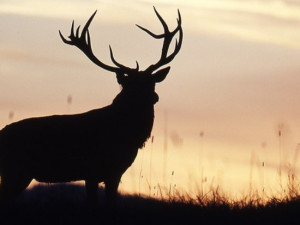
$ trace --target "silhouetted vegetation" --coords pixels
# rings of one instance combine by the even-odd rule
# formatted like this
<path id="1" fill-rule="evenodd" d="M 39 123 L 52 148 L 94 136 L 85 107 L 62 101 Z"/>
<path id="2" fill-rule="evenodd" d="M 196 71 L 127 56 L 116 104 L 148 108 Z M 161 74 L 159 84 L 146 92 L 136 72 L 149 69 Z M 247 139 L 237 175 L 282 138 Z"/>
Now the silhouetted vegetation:
<path id="1" fill-rule="evenodd" d="M 217 190 L 211 191 L 210 197 L 201 197 L 194 199 L 187 195 L 178 195 L 171 198 L 157 199 L 142 197 L 131 195 L 120 195 L 116 206 L 109 209 L 105 206 L 105 200 L 104 190 L 100 189 L 98 193 L 100 201 L 96 209 L 89 207 L 86 203 L 86 195 L 84 186 L 71 184 L 67 185 L 62 185 L 37 186 L 26 191 L 19 197 L 15 203 L 5 208 L 1 209 L 0 216 L 1 224 L 99 224 L 207 224 L 296 224 L 300 211 L 300 195 L 292 196 L 287 195 L 284 199 L 271 198 L 266 203 L 262 203 L 259 199 L 252 199 L 248 197 L 238 201 L 232 201 L 221 194 Z"/>

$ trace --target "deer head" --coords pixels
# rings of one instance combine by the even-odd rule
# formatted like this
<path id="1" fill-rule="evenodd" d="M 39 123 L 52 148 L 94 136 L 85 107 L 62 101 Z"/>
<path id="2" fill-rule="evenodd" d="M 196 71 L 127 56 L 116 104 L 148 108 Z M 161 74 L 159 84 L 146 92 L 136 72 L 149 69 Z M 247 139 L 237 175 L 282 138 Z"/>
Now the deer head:
<path id="1" fill-rule="evenodd" d="M 154 103 L 158 101 L 158 96 L 154 91 L 155 83 L 163 81 L 166 77 L 171 67 L 160 69 L 163 66 L 171 62 L 178 53 L 181 47 L 183 38 L 183 33 L 181 25 L 181 16 L 179 10 L 178 11 L 177 27 L 172 31 L 170 31 L 166 23 L 154 7 L 154 10 L 163 27 L 165 33 L 159 34 L 155 34 L 143 27 L 135 25 L 156 39 L 163 39 L 163 43 L 161 55 L 159 59 L 156 63 L 151 65 L 146 70 L 139 70 L 139 65 L 136 61 L 136 68 L 130 68 L 116 61 L 111 46 L 109 46 L 110 56 L 114 66 L 107 65 L 99 60 L 94 54 L 92 50 L 89 29 L 88 29 L 97 11 L 94 12 L 83 28 L 80 35 L 80 26 L 76 29 L 76 33 L 74 33 L 74 20 L 72 23 L 71 32 L 68 40 L 64 38 L 64 37 L 59 30 L 60 36 L 64 43 L 75 46 L 81 50 L 93 63 L 106 70 L 115 73 L 117 78 L 118 83 L 122 86 L 124 91 L 127 91 L 134 95 L 138 94 L 140 96 L 144 94 L 152 92 L 151 100 Z M 175 43 L 175 47 L 172 53 L 168 54 L 170 45 L 174 37 L 179 32 L 179 39 Z"/>

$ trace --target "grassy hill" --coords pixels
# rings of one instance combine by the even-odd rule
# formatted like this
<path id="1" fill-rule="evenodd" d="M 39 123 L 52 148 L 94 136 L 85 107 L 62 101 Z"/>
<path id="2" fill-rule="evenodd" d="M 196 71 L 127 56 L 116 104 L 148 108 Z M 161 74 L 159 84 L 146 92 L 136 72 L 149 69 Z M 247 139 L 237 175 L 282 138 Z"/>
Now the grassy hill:
<path id="1" fill-rule="evenodd" d="M 100 202 L 96 210 L 87 206 L 85 199 L 86 197 L 84 186 L 70 185 L 60 185 L 38 186 L 32 189 L 26 191 L 18 198 L 16 202 L 5 208 L 2 208 L 0 212 L 0 224 L 39 224 L 43 225 L 50 224 L 70 224 L 74 225 L 81 224 L 126 224 L 130 225 L 141 224 L 145 225 L 150 224 L 219 224 L 295 224 L 300 224 L 300 195 L 288 196 L 284 199 L 279 199 L 273 198 L 263 205 L 258 201 L 247 201 L 231 202 L 227 199 L 215 193 L 213 198 L 207 199 L 201 198 L 193 200 L 186 196 L 182 196 L 174 199 L 160 200 L 128 195 L 123 195 L 119 197 L 117 205 L 113 208 L 107 208 L 104 202 L 104 191 L 100 189 L 98 194 Z"/>

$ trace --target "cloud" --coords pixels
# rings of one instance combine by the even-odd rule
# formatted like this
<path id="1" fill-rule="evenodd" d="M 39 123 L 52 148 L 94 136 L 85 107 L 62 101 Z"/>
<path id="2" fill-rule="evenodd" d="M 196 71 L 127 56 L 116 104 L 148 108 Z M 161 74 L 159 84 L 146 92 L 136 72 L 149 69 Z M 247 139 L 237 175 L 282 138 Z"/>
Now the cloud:
<path id="1" fill-rule="evenodd" d="M 176 14 L 176 8 L 180 9 L 183 15 L 183 23 L 186 30 L 190 30 L 199 34 L 205 33 L 247 41 L 268 43 L 295 48 L 300 48 L 300 30 L 295 28 L 300 26 L 300 3 L 293 0 L 230 0 L 190 0 L 182 1 L 178 0 L 170 1 L 165 0 L 155 1 L 144 0 L 140 1 L 134 0 L 125 0 L 121 1 L 113 0 L 90 0 L 88 5 L 85 0 L 77 0 L 73 1 L 69 0 L 62 1 L 56 0 L 46 0 L 42 1 L 32 0 L 25 1 L 15 0 L 0 2 L 0 12 L 8 14 L 15 14 L 40 17 L 60 18 L 71 19 L 76 18 L 76 21 L 85 20 L 97 8 L 101 13 L 101 17 L 98 21 L 122 24 L 127 23 L 133 23 L 153 24 L 155 17 L 150 7 L 155 4 L 165 18 L 173 18 L 169 21 L 176 22 L 172 20 Z"/>
<path id="2" fill-rule="evenodd" d="M 37 63 L 58 64 L 68 66 L 76 67 L 80 66 L 81 67 L 85 65 L 86 64 L 75 61 L 77 62 L 71 60 L 61 59 L 50 57 L 49 57 L 42 55 L 36 55 L 27 51 L 23 51 L 19 49 L 9 48 L 1 48 L 1 45 L 0 47 L 0 58 L 13 60 L 16 61 L 28 61 L 36 63 Z"/>
<path id="3" fill-rule="evenodd" d="M 300 26 L 300 4 L 292 3 L 286 1 L 272 0 L 267 1 L 249 0 L 240 1 L 234 0 L 222 1 L 224 0 L 197 1 L 198 3 L 190 0 L 182 4 L 184 15 L 184 26 L 193 31 L 199 33 L 208 33 L 229 38 L 240 39 L 246 41 L 269 43 L 283 46 L 300 48 L 300 30 L 295 28 Z"/>
<path id="4" fill-rule="evenodd" d="M 0 12 L 8 14 L 12 14 L 32 16 L 40 17 L 53 18 L 61 18 L 68 19 L 73 18 L 82 19 L 86 19 L 86 15 L 90 15 L 94 11 L 97 9 L 104 13 L 107 9 L 111 12 L 107 14 L 103 13 L 102 18 L 104 20 L 108 19 L 115 22 L 123 23 L 128 20 L 137 13 L 143 15 L 143 9 L 142 5 L 148 5 L 147 1 L 117 0 L 89 0 L 87 5 L 87 0 L 45 0 L 41 1 L 37 0 L 29 0 L 25 1 L 19 0 L 13 0 L 9 1 L 0 1 Z"/>

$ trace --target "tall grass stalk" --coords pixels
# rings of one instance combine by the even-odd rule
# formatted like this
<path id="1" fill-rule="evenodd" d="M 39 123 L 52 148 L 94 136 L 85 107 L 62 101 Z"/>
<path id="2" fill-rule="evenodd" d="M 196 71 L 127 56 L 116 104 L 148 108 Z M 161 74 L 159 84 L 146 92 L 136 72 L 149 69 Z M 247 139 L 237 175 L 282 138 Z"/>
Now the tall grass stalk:
<path id="1" fill-rule="evenodd" d="M 163 151 L 164 149 L 163 158 L 163 180 L 166 180 L 167 163 L 168 146 L 168 115 L 166 110 L 164 113 L 164 136 Z"/>
<path id="2" fill-rule="evenodd" d="M 283 124 L 279 124 L 278 131 L 278 143 L 279 159 L 279 169 L 278 167 L 279 178 L 280 188 L 283 189 L 282 182 L 282 138 L 283 128 Z"/>
<path id="3" fill-rule="evenodd" d="M 139 195 L 140 197 L 141 189 L 141 180 L 143 177 L 143 165 L 144 153 L 144 149 L 140 150 L 142 151 L 142 155 L 141 164 L 139 176 Z"/>
<path id="4" fill-rule="evenodd" d="M 152 194 L 152 156 L 153 150 L 154 136 L 151 137 L 151 143 L 150 154 L 150 158 L 149 173 L 149 196 L 153 195 Z"/>

